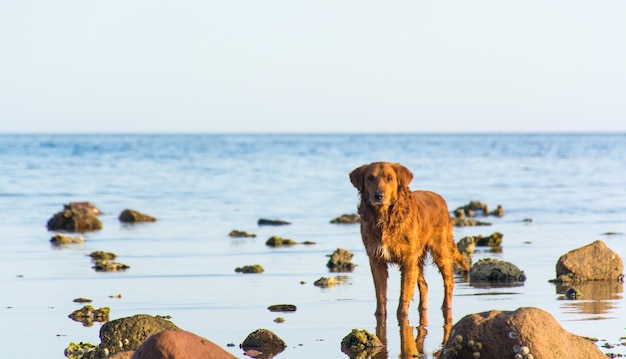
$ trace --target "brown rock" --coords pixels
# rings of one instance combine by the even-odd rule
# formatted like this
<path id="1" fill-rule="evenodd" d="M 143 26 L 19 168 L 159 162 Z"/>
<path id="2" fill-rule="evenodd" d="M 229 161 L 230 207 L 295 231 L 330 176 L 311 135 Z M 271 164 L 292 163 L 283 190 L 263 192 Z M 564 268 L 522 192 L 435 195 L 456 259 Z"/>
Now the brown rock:
<path id="1" fill-rule="evenodd" d="M 122 222 L 126 223 L 143 222 L 152 222 L 156 221 L 156 218 L 150 216 L 134 210 L 130 209 L 126 209 L 121 212 L 118 218 Z"/>
<path id="2" fill-rule="evenodd" d="M 491 359 L 514 358 L 516 353 L 531 354 L 535 358 L 605 359 L 607 358 L 593 343 L 586 339 L 568 332 L 562 328 L 550 314 L 538 308 L 521 308 L 515 311 L 492 311 L 467 315 L 454 325 L 442 352 L 442 359 L 454 359 L 472 358 Z"/>
<path id="3" fill-rule="evenodd" d="M 262 354 L 256 358 L 270 358 L 282 352 L 286 348 L 286 344 L 282 339 L 272 332 L 266 329 L 258 329 L 247 336 L 240 346 L 244 351 L 253 350 L 259 350 Z"/>
<path id="4" fill-rule="evenodd" d="M 357 214 L 344 214 L 340 216 L 331 220 L 330 223 L 337 224 L 351 224 L 360 223 L 360 216 Z"/>
<path id="5" fill-rule="evenodd" d="M 347 250 L 342 248 L 339 248 L 329 256 L 330 258 L 327 263 L 327 267 L 333 272 L 350 272 L 354 270 L 355 264 L 351 262 L 353 254 Z"/>
<path id="6" fill-rule="evenodd" d="M 102 224 L 92 207 L 83 205 L 82 203 L 70 203 L 64 206 L 64 210 L 55 214 L 48 222 L 47 225 L 48 230 L 57 230 L 71 232 L 84 232 L 102 229 Z"/>
<path id="7" fill-rule="evenodd" d="M 598 240 L 590 244 L 571 251 L 560 257 L 556 265 L 556 272 L 557 278 L 554 282 L 574 282 L 574 283 L 586 281 L 623 281 L 624 276 L 623 272 L 624 266 L 622 260 L 619 255 L 608 248 L 603 241 Z"/>
<path id="8" fill-rule="evenodd" d="M 166 330 L 150 336 L 136 351 L 130 359 L 158 359 L 181 358 L 200 358 L 223 359 L 234 359 L 236 357 L 209 340 L 189 332 L 180 330 Z"/>

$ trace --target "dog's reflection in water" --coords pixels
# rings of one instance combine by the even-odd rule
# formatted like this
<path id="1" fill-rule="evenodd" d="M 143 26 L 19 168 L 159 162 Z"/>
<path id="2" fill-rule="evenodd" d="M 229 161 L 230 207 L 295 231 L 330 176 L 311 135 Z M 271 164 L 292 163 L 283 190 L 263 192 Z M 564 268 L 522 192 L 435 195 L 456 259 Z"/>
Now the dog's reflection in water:
<path id="1" fill-rule="evenodd" d="M 428 321 L 426 310 L 420 310 L 420 321 L 419 326 L 411 326 L 407 316 L 398 318 L 398 325 L 400 337 L 400 350 L 401 348 L 400 358 L 404 359 L 413 358 L 422 358 L 426 357 L 424 351 L 424 342 L 428 333 L 427 326 Z M 376 334 L 384 346 L 384 349 L 377 353 L 373 358 L 378 359 L 389 359 L 387 343 L 387 328 L 385 316 L 376 316 L 377 321 Z M 452 326 L 452 313 L 450 308 L 443 308 L 442 312 L 444 320 L 442 346 L 446 343 L 449 337 Z M 438 353 L 432 354 L 438 358 Z"/>

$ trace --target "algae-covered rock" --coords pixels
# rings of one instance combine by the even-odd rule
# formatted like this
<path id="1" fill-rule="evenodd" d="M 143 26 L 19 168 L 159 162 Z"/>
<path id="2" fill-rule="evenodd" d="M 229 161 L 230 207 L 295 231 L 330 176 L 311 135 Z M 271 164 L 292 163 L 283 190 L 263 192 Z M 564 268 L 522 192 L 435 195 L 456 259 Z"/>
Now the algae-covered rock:
<path id="1" fill-rule="evenodd" d="M 111 252 L 97 251 L 95 251 L 89 254 L 89 255 L 92 259 L 97 261 L 102 260 L 112 260 L 116 259 L 117 255 Z"/>
<path id="2" fill-rule="evenodd" d="M 96 271 L 107 272 L 113 272 L 124 271 L 130 268 L 128 265 L 116 262 L 112 262 L 107 260 L 100 260 L 96 261 L 93 267 Z"/>
<path id="3" fill-rule="evenodd" d="M 60 233 L 55 234 L 50 240 L 51 243 L 57 246 L 71 244 L 79 244 L 84 243 L 84 238 L 81 236 L 75 236 L 77 237 L 62 234 Z"/>
<path id="4" fill-rule="evenodd" d="M 481 235 L 474 237 L 475 239 L 476 246 L 484 246 L 493 247 L 500 246 L 502 242 L 503 237 L 503 233 L 495 232 L 489 236 L 485 237 Z"/>
<path id="5" fill-rule="evenodd" d="M 232 230 L 229 234 L 230 237 L 234 237 L 238 238 L 245 237 L 249 237 L 253 238 L 256 237 L 256 234 L 251 233 L 244 231 L 236 230 Z"/>
<path id="6" fill-rule="evenodd" d="M 90 305 L 86 305 L 82 308 L 74 311 L 68 317 L 75 321 L 80 322 L 86 327 L 90 327 L 96 322 L 107 322 L 109 319 L 110 307 L 105 307 L 98 309 L 96 309 Z"/>
<path id="7" fill-rule="evenodd" d="M 274 247 L 287 246 L 298 244 L 297 242 L 291 239 L 279 237 L 280 236 L 272 236 L 266 241 L 266 245 Z"/>
<path id="8" fill-rule="evenodd" d="M 470 281 L 480 281 L 499 282 L 504 283 L 509 282 L 515 282 L 517 283 L 526 281 L 526 275 L 518 267 L 511 263 L 493 258 L 486 258 L 480 260 L 473 265 L 472 266 L 470 272 Z"/>
<path id="9" fill-rule="evenodd" d="M 357 214 L 344 214 L 340 216 L 331 220 L 330 223 L 337 224 L 352 224 L 359 223 L 360 221 L 360 216 Z"/>
<path id="10" fill-rule="evenodd" d="M 247 336 L 241 344 L 240 346 L 244 351 L 253 350 L 257 350 L 263 353 L 263 358 L 270 358 L 282 352 L 286 347 L 286 343 L 282 339 L 272 332 L 266 329 L 258 329 Z"/>
<path id="11" fill-rule="evenodd" d="M 318 287 L 327 288 L 333 287 L 339 283 L 335 278 L 331 277 L 322 277 L 320 278 L 314 282 L 314 285 Z"/>
<path id="12" fill-rule="evenodd" d="M 83 204 L 86 202 L 77 203 L 75 202 L 64 205 L 64 210 L 57 213 L 48 221 L 47 226 L 48 230 L 58 230 L 70 232 L 84 232 L 102 229 L 102 224 L 94 210 L 90 207 Z"/>
<path id="13" fill-rule="evenodd" d="M 97 348 L 97 346 L 93 344 L 89 343 L 80 342 L 80 343 L 71 342 L 68 346 L 64 351 L 64 355 L 69 359 L 82 359 L 90 356 L 90 354 L 94 353 Z"/>
<path id="14" fill-rule="evenodd" d="M 354 270 L 355 264 L 350 261 L 354 255 L 347 250 L 339 247 L 336 251 L 329 255 L 330 259 L 327 263 L 327 267 L 333 272 L 350 272 Z"/>
<path id="15" fill-rule="evenodd" d="M 99 358 L 120 352 L 132 350 L 136 350 L 149 337 L 154 334 L 167 330 L 181 330 L 177 326 L 170 321 L 161 317 L 142 314 L 135 316 L 117 319 L 104 324 L 100 330 L 100 336 L 101 342 L 98 348 L 98 352 Z"/>
<path id="16" fill-rule="evenodd" d="M 118 218 L 121 222 L 127 223 L 144 222 L 155 222 L 156 218 L 140 212 L 130 209 L 126 209 L 121 212 Z"/>
<path id="17" fill-rule="evenodd" d="M 241 273 L 247 274 L 254 273 L 260 273 L 264 272 L 264 268 L 260 265 L 258 264 L 254 264 L 256 265 L 246 265 L 242 267 L 237 267 L 235 270 L 236 272 Z"/>
<path id="18" fill-rule="evenodd" d="M 271 225 L 275 226 L 288 225 L 291 223 L 283 220 L 278 220 L 266 219 L 262 218 L 258 220 L 258 225 Z"/>
<path id="19" fill-rule="evenodd" d="M 367 358 L 376 354 L 384 346 L 377 336 L 364 330 L 353 329 L 350 333 L 343 338 L 341 342 L 341 350 L 346 354 L 352 358 Z"/>
<path id="20" fill-rule="evenodd" d="M 453 226 L 458 227 L 479 226 L 490 226 L 493 224 L 489 222 L 478 221 L 480 220 L 461 218 L 453 217 L 451 218 Z"/>

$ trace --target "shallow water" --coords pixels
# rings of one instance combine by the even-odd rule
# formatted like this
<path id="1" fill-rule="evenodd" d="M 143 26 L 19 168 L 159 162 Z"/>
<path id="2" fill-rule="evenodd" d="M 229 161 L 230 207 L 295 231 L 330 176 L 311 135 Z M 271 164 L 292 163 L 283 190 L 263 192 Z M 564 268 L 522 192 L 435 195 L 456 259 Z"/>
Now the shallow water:
<path id="1" fill-rule="evenodd" d="M 599 239 L 626 259 L 626 165 L 626 135 L 234 135 L 162 136 L 54 135 L 18 136 L 0 135 L 0 289 L 0 315 L 5 329 L 0 341 L 6 358 L 31 357 L 60 358 L 70 341 L 98 343 L 99 322 L 87 328 L 67 316 L 83 305 L 71 302 L 80 296 L 92 299 L 94 308 L 111 307 L 111 320 L 136 314 L 171 315 L 173 323 L 217 343 L 243 358 L 238 345 L 252 330 L 267 328 L 283 338 L 289 347 L 276 358 L 347 357 L 339 350 L 341 339 L 354 328 L 376 331 L 372 280 L 357 226 L 329 224 L 332 217 L 355 212 L 358 198 L 347 174 L 360 164 L 380 160 L 401 162 L 414 172 L 413 189 L 431 189 L 445 196 L 451 210 L 474 200 L 505 207 L 504 218 L 489 217 L 492 227 L 455 228 L 455 237 L 500 232 L 504 234 L 502 253 L 478 252 L 474 258 L 493 257 L 509 261 L 524 270 L 528 278 L 523 286 L 504 288 L 476 288 L 458 277 L 453 304 L 453 322 L 467 314 L 494 309 L 511 310 L 531 305 L 549 311 L 567 331 L 616 343 L 625 335 L 626 312 L 621 283 L 580 288 L 584 295 L 580 301 L 561 300 L 556 286 L 547 281 L 555 277 L 555 264 L 561 254 Z M 50 245 L 46 222 L 70 201 L 93 201 L 103 212 L 103 230 L 83 234 L 86 243 L 59 248 Z M 428 333 L 423 344 L 428 358 L 441 347 L 443 320 L 439 307 L 443 299 L 442 282 L 434 266 L 426 270 L 429 286 Z M 355 271 L 347 274 L 348 282 L 327 290 L 313 286 L 315 279 L 329 275 L 326 255 L 341 247 L 354 253 Z M 95 273 L 88 254 L 97 250 L 111 251 L 132 268 L 122 273 Z M 401 336 L 393 315 L 387 320 L 387 358 L 397 358 L 401 353 Z M 158 217 L 155 223 L 124 225 L 116 217 L 127 207 Z M 264 242 L 272 235 L 317 243 L 283 248 L 268 248 Z M 399 294 L 399 274 L 392 269 L 389 282 L 389 309 L 393 314 Z M 236 266 L 261 263 L 266 271 L 258 275 L 234 273 Z M 298 305 L 296 313 L 271 313 L 266 307 L 283 302 Z M 293 223 L 287 227 L 257 226 L 258 218 L 283 219 Z M 232 238 L 227 235 L 233 228 L 258 234 L 256 238 Z M 411 326 L 420 323 L 415 302 L 411 308 Z M 625 346 L 602 351 L 626 354 Z M 272 321 L 280 315 L 286 319 L 281 324 Z"/>

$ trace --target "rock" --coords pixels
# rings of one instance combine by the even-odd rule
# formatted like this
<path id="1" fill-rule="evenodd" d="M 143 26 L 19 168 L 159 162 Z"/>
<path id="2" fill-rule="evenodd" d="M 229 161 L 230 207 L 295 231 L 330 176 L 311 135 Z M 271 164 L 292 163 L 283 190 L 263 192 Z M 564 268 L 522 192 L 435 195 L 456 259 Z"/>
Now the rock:
<path id="1" fill-rule="evenodd" d="M 277 220 L 265 219 L 262 218 L 258 220 L 258 225 L 272 225 L 276 226 L 283 225 L 288 225 L 291 223 L 286 221 L 281 220 Z"/>
<path id="2" fill-rule="evenodd" d="M 286 348 L 286 344 L 282 339 L 272 332 L 266 329 L 258 329 L 247 336 L 240 346 L 244 351 L 254 350 L 262 353 L 263 354 L 256 357 L 260 358 L 270 358 L 282 352 Z"/>
<path id="3" fill-rule="evenodd" d="M 131 209 L 126 209 L 121 212 L 118 218 L 122 222 L 126 223 L 145 222 L 155 222 L 157 219 L 153 217 Z"/>
<path id="4" fill-rule="evenodd" d="M 347 250 L 339 247 L 336 251 L 329 255 L 330 259 L 327 263 L 327 267 L 333 272 L 350 272 L 354 270 L 355 264 L 350 261 L 354 255 Z"/>
<path id="5" fill-rule="evenodd" d="M 223 359 L 235 359 L 236 357 L 209 340 L 199 336 L 193 333 L 181 330 L 165 330 L 153 335 L 152 335 L 142 343 L 140 347 L 132 355 L 131 359 L 158 359 L 181 358 L 200 358 Z"/>
<path id="6" fill-rule="evenodd" d="M 280 236 L 272 236 L 266 241 L 266 245 L 274 247 L 287 246 L 298 244 L 297 242 L 291 239 L 279 237 Z"/>
<path id="7" fill-rule="evenodd" d="M 97 261 L 102 260 L 112 260 L 116 259 L 117 255 L 111 252 L 97 251 L 95 251 L 89 254 L 89 255 L 92 259 L 93 260 Z"/>
<path id="8" fill-rule="evenodd" d="M 91 299 L 81 297 L 79 298 L 75 298 L 73 301 L 73 302 L 78 303 L 90 303 L 94 301 Z"/>
<path id="9" fill-rule="evenodd" d="M 478 226 L 488 226 L 493 225 L 489 222 L 484 222 L 472 219 L 468 219 L 462 218 L 453 217 L 451 218 L 453 226 L 457 227 Z"/>
<path id="10" fill-rule="evenodd" d="M 609 249 L 603 241 L 598 240 L 590 244 L 571 251 L 561 256 L 556 265 L 556 272 L 557 278 L 552 282 L 568 282 L 577 283 L 585 281 L 623 281 L 624 277 L 623 271 L 624 267 L 622 260 L 618 254 Z"/>
<path id="11" fill-rule="evenodd" d="M 272 305 L 268 307 L 268 310 L 272 312 L 294 312 L 298 309 L 295 305 L 289 304 L 278 304 L 276 305 Z"/>
<path id="12" fill-rule="evenodd" d="M 473 265 L 470 270 L 470 281 L 508 282 L 525 282 L 526 277 L 523 271 L 513 264 L 505 261 L 491 258 L 486 258 L 480 260 Z"/>
<path id="13" fill-rule="evenodd" d="M 84 238 L 81 236 L 74 237 L 58 233 L 57 234 L 53 236 L 50 240 L 53 244 L 57 246 L 71 244 L 77 244 L 84 243 Z"/>
<path id="14" fill-rule="evenodd" d="M 521 358 L 525 358 L 531 355 L 535 358 L 607 359 L 603 353 L 592 343 L 586 339 L 568 332 L 562 328 L 559 324 L 549 313 L 537 308 L 520 308 L 515 311 L 500 311 L 494 310 L 481 313 L 467 315 L 454 325 L 442 351 L 441 359 L 464 358 L 497 359 L 504 358 L 514 358 L 519 353 Z"/>
<path id="15" fill-rule="evenodd" d="M 47 225 L 48 230 L 58 230 L 70 232 L 84 232 L 102 229 L 102 224 L 92 208 L 82 204 L 85 202 L 75 203 L 76 202 L 64 205 L 64 210 L 55 214 L 48 222 Z"/>
<path id="16" fill-rule="evenodd" d="M 93 268 L 97 271 L 102 272 L 113 272 L 124 271 L 130 268 L 131 267 L 127 265 L 122 263 L 116 262 L 112 262 L 108 260 L 99 260 L 94 263 L 94 264 Z"/>
<path id="17" fill-rule="evenodd" d="M 110 307 L 105 307 L 98 309 L 96 309 L 90 305 L 87 305 L 82 308 L 74 311 L 68 317 L 75 321 L 80 322 L 86 327 L 90 327 L 96 322 L 109 322 Z"/>
<path id="18" fill-rule="evenodd" d="M 140 347 L 145 340 L 152 335 L 167 330 L 180 330 L 177 326 L 168 320 L 161 317 L 141 314 L 130 317 L 123 318 L 111 321 L 103 325 L 100 330 L 100 337 L 101 341 L 97 351 L 100 357 L 122 352 L 135 350 Z"/>
<path id="19" fill-rule="evenodd" d="M 64 351 L 64 355 L 69 359 L 82 359 L 86 356 L 88 356 L 96 350 L 97 346 L 93 344 L 89 343 L 80 342 L 80 343 L 71 342 L 68 346 Z"/>
<path id="20" fill-rule="evenodd" d="M 253 273 L 260 273 L 264 272 L 264 268 L 260 265 L 258 264 L 254 264 L 256 265 L 246 265 L 242 267 L 237 267 L 234 271 L 246 274 Z"/>
<path id="21" fill-rule="evenodd" d="M 322 277 L 317 280 L 314 283 L 315 286 L 325 288 L 333 287 L 337 284 L 339 283 L 335 278 L 331 277 Z"/>
<path id="22" fill-rule="evenodd" d="M 332 220 L 331 219 L 330 223 L 337 224 L 351 224 L 360 223 L 360 216 L 357 214 L 344 214 Z"/>
<path id="23" fill-rule="evenodd" d="M 380 351 L 383 345 L 379 338 L 375 335 L 370 333 L 366 330 L 353 329 L 350 333 L 343 338 L 341 342 L 341 351 L 353 358 L 368 358 L 373 356 Z"/>
<path id="24" fill-rule="evenodd" d="M 245 231 L 233 230 L 229 233 L 230 238 L 231 237 L 239 237 L 237 238 L 244 237 L 256 237 L 256 234 L 249 233 Z"/>
<path id="25" fill-rule="evenodd" d="M 484 237 L 480 235 L 476 237 L 475 236 L 475 240 L 476 246 L 483 246 L 496 247 L 501 245 L 503 237 L 503 234 L 502 234 L 498 232 L 494 232 L 493 234 L 487 237 Z"/>

